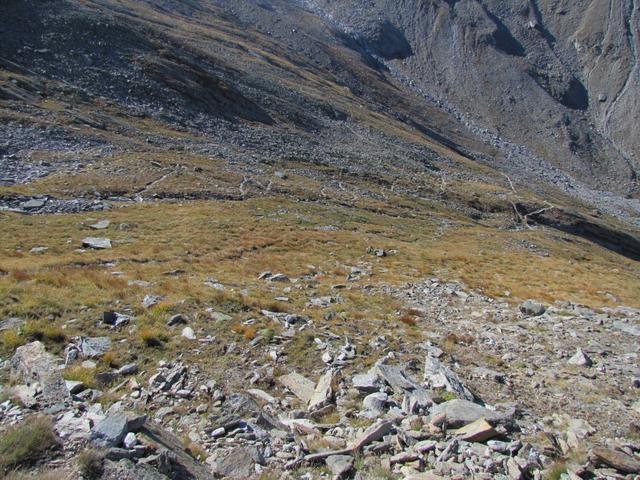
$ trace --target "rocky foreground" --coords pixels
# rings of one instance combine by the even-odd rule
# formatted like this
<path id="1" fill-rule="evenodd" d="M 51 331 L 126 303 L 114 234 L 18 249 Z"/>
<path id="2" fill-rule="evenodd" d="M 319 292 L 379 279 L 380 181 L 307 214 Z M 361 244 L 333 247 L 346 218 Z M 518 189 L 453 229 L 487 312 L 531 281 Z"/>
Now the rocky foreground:
<path id="1" fill-rule="evenodd" d="M 283 323 L 286 332 L 279 338 L 257 337 L 247 348 L 264 352 L 262 364 L 247 363 L 244 389 L 237 389 L 238 382 L 214 382 L 197 365 L 185 364 L 179 357 L 161 360 L 154 371 L 140 371 L 136 363 L 96 375 L 98 388 L 90 388 L 79 381 L 63 380 L 62 367 L 76 365 L 89 369 L 110 349 L 110 337 L 76 337 L 59 356 L 48 352 L 41 342 L 26 343 L 1 365 L 10 372 L 11 384 L 1 390 L 5 400 L 0 406 L 0 430 L 8 433 L 49 416 L 56 440 L 28 465 L 36 475 L 54 467 L 70 478 L 158 479 L 167 478 L 311 478 L 499 479 L 578 478 L 635 479 L 640 473 L 640 372 L 639 361 L 640 310 L 622 307 L 596 310 L 568 303 L 546 306 L 530 300 L 517 307 L 467 290 L 460 284 L 433 280 L 387 292 L 404 300 L 410 309 L 406 322 L 417 322 L 437 340 L 414 345 L 409 338 L 399 351 L 392 351 L 384 334 L 370 340 L 370 346 L 381 355 L 372 365 L 350 340 L 326 332 L 316 337 L 308 354 L 318 357 L 320 376 L 315 381 L 278 362 L 283 345 L 308 328 L 305 317 L 266 311 L 262 313 Z M 188 318 L 176 314 L 167 319 L 168 325 L 195 344 L 217 341 L 190 327 Z M 118 329 L 132 320 L 115 312 L 105 312 L 102 322 Z M 283 275 L 266 272 L 262 279 L 276 282 L 289 280 Z M 1 321 L 0 331 L 17 327 L 19 319 Z M 314 298 L 319 307 L 330 305 L 335 298 Z M 7 471 L 19 466 L 0 462 Z"/>

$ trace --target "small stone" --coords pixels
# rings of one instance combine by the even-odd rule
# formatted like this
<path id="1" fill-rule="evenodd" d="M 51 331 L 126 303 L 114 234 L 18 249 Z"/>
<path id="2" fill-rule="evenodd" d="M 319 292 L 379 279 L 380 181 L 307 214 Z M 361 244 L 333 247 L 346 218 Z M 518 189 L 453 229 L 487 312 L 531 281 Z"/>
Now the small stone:
<path id="1" fill-rule="evenodd" d="M 189 340 L 195 340 L 196 338 L 196 336 L 192 328 L 190 327 L 185 327 L 182 331 L 181 335 Z"/>
<path id="2" fill-rule="evenodd" d="M 107 238 L 97 237 L 87 237 L 82 240 L 82 246 L 86 248 L 97 249 L 108 249 L 112 248 L 111 240 Z"/>
<path id="3" fill-rule="evenodd" d="M 117 374 L 122 376 L 131 375 L 138 372 L 138 368 L 137 364 L 133 363 L 130 364 L 127 364 L 119 368 L 116 372 Z"/>
<path id="4" fill-rule="evenodd" d="M 108 220 L 104 220 L 97 222 L 94 224 L 90 225 L 90 228 L 96 230 L 100 230 L 107 229 L 110 225 L 110 221 Z"/>
<path id="5" fill-rule="evenodd" d="M 528 300 L 520 304 L 519 308 L 522 313 L 528 316 L 539 316 L 545 313 L 546 309 L 542 304 L 533 300 Z"/>
<path id="6" fill-rule="evenodd" d="M 589 356 L 584 353 L 581 348 L 577 348 L 576 353 L 568 360 L 568 364 L 577 366 L 586 367 L 592 367 L 593 363 Z"/>
<path id="7" fill-rule="evenodd" d="M 181 324 L 185 324 L 188 323 L 186 319 L 183 315 L 179 314 L 177 314 L 170 317 L 170 318 L 167 322 L 167 326 L 173 326 Z"/>
<path id="8" fill-rule="evenodd" d="M 268 280 L 271 282 L 289 283 L 290 281 L 289 277 L 283 274 L 279 273 L 274 275 L 270 276 Z"/>
<path id="9" fill-rule="evenodd" d="M 128 432 L 123 441 L 124 448 L 131 449 L 137 444 L 137 438 L 134 432 Z"/>
<path id="10" fill-rule="evenodd" d="M 153 295 L 146 295 L 143 300 L 142 302 L 142 306 L 146 309 L 148 309 L 154 306 L 164 299 L 164 297 L 163 296 Z"/>

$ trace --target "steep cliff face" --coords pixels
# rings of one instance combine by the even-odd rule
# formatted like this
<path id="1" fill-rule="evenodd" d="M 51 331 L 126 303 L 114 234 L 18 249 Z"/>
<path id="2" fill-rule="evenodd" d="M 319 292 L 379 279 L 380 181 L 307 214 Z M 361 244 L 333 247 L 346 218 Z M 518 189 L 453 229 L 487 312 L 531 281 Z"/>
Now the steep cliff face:
<path id="1" fill-rule="evenodd" d="M 528 0 L 501 1 L 495 0 L 426 1 L 422 0 L 313 0 L 313 5 L 354 36 L 368 49 L 424 93 L 451 107 L 471 124 L 527 149 L 585 181 L 607 187 L 623 194 L 637 194 L 636 172 L 640 163 L 640 123 L 638 49 L 638 6 L 635 0 Z"/>

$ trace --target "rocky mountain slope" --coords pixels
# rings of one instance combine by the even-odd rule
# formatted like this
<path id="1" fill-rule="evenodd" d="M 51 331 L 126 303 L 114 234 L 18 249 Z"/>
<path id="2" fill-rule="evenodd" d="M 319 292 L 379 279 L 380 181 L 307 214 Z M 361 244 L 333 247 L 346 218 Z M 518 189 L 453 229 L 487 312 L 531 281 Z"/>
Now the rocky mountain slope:
<path id="1" fill-rule="evenodd" d="M 623 194 L 636 194 L 640 135 L 638 131 L 640 74 L 638 68 L 639 32 L 638 5 L 633 1 L 522 1 L 518 2 L 466 1 L 319 1 L 309 2 L 355 37 L 412 88 L 448 107 L 476 129 L 490 137 L 494 135 L 514 144 L 524 146 L 531 153 L 594 185 L 599 184 Z"/>

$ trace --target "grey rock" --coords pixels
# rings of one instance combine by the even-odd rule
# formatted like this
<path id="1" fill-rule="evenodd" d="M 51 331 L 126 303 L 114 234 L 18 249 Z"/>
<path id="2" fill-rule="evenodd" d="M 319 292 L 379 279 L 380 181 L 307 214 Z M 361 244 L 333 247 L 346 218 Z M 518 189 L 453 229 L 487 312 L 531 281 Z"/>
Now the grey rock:
<path id="1" fill-rule="evenodd" d="M 82 240 L 82 246 L 86 248 L 95 249 L 108 249 L 112 248 L 111 240 L 107 238 L 99 237 L 87 237 Z"/>
<path id="2" fill-rule="evenodd" d="M 311 411 L 316 410 L 327 405 L 333 398 L 337 385 L 337 379 L 336 372 L 332 369 L 330 369 L 320 378 L 309 401 L 308 408 Z"/>
<path id="3" fill-rule="evenodd" d="M 289 277 L 283 274 L 279 273 L 271 276 L 267 279 L 271 282 L 275 282 L 288 283 L 291 281 Z"/>
<path id="4" fill-rule="evenodd" d="M 434 406 L 431 410 L 431 417 L 435 418 L 443 414 L 446 419 L 446 426 L 453 428 L 459 428 L 471 423 L 481 418 L 485 418 L 491 425 L 506 423 L 511 421 L 515 412 L 508 411 L 504 412 L 493 411 L 475 403 L 466 400 L 458 399 L 454 399 Z"/>
<path id="5" fill-rule="evenodd" d="M 79 381 L 65 380 L 65 383 L 69 392 L 72 394 L 77 394 L 81 392 L 86 389 L 86 387 L 83 383 Z"/>
<path id="6" fill-rule="evenodd" d="M 312 381 L 301 375 L 295 372 L 278 377 L 279 382 L 287 388 L 307 404 L 310 402 L 314 395 L 315 385 Z"/>
<path id="7" fill-rule="evenodd" d="M 162 301 L 165 297 L 157 295 L 145 295 L 142 302 L 142 306 L 147 309 L 152 307 Z"/>
<path id="8" fill-rule="evenodd" d="M 128 421 L 127 416 L 123 414 L 118 414 L 120 415 L 109 416 L 98 423 L 91 429 L 91 440 L 97 447 L 104 448 L 116 447 L 121 445 L 128 432 Z"/>
<path id="9" fill-rule="evenodd" d="M 591 367 L 593 364 L 591 358 L 584 353 L 581 348 L 578 348 L 575 354 L 568 360 L 568 364 L 577 366 L 586 367 Z"/>
<path id="10" fill-rule="evenodd" d="M 388 394 L 381 392 L 376 392 L 366 396 L 363 401 L 363 406 L 370 412 L 378 414 L 382 414 L 385 410 L 386 405 L 388 401 Z"/>
<path id="11" fill-rule="evenodd" d="M 36 407 L 38 403 L 37 399 L 38 389 L 36 385 L 16 385 L 9 390 L 11 395 L 20 401 L 24 407 L 31 409 Z"/>
<path id="12" fill-rule="evenodd" d="M 476 397 L 464 384 L 456 374 L 434 357 L 427 355 L 425 362 L 424 373 L 424 380 L 432 390 L 444 389 L 449 392 L 456 394 L 460 398 L 470 401 L 475 401 Z"/>
<path id="13" fill-rule="evenodd" d="M 106 372 L 102 372 L 95 374 L 95 380 L 101 384 L 106 385 L 111 383 L 115 381 L 119 376 L 119 374 L 115 371 L 104 371 Z"/>
<path id="14" fill-rule="evenodd" d="M 539 316 L 545 313 L 546 309 L 545 306 L 540 303 L 533 300 L 527 300 L 519 305 L 519 310 L 524 314 L 528 316 Z"/>
<path id="15" fill-rule="evenodd" d="M 40 403 L 47 406 L 60 404 L 71 400 L 69 392 L 60 372 L 58 359 L 46 351 L 44 346 L 41 342 L 37 341 L 17 348 L 16 352 L 11 360 L 11 377 L 20 379 L 20 383 L 28 385 L 39 383 L 42 392 L 38 399 Z"/>
<path id="16" fill-rule="evenodd" d="M 130 322 L 131 318 L 129 316 L 125 315 L 112 311 L 103 312 L 103 323 L 111 326 L 118 327 L 126 324 Z"/>
<path id="17" fill-rule="evenodd" d="M 224 322 L 231 321 L 232 317 L 229 315 L 225 314 L 221 312 L 214 311 L 210 311 L 209 314 L 212 320 L 220 322 Z"/>
<path id="18" fill-rule="evenodd" d="M 103 220 L 90 225 L 90 228 L 96 230 L 100 230 L 107 229 L 110 225 L 110 221 L 108 220 Z"/>
<path id="19" fill-rule="evenodd" d="M 81 357 L 88 358 L 95 358 L 103 356 L 111 347 L 111 341 L 109 337 L 78 337 L 73 340 L 78 349 Z"/>
<path id="20" fill-rule="evenodd" d="M 46 202 L 46 200 L 40 199 L 33 199 L 20 203 L 20 207 L 25 210 L 32 210 L 39 209 L 45 206 Z"/>
<path id="21" fill-rule="evenodd" d="M 265 461 L 261 453 L 258 448 L 254 446 L 249 447 L 238 447 L 234 448 L 226 455 L 222 458 L 217 460 L 213 467 L 214 473 L 225 478 L 236 479 L 246 479 L 256 477 L 255 464 L 263 465 Z"/>
<path id="22" fill-rule="evenodd" d="M 132 364 L 128 364 L 124 365 L 117 370 L 116 371 L 117 375 L 122 376 L 130 375 L 134 374 L 138 372 L 138 365 L 134 363 L 130 363 Z"/>
<path id="23" fill-rule="evenodd" d="M 25 321 L 21 319 L 16 317 L 10 317 L 2 321 L 0 321 L 0 331 L 19 328 L 25 325 Z"/>
<path id="24" fill-rule="evenodd" d="M 167 322 L 167 326 L 173 326 L 181 324 L 185 324 L 188 323 L 186 318 L 182 315 L 181 314 L 177 314 L 170 317 L 170 318 Z"/>
<path id="25" fill-rule="evenodd" d="M 325 462 L 330 471 L 338 478 L 341 478 L 353 470 L 354 464 L 354 460 L 352 456 L 344 455 L 333 455 L 326 458 Z"/>
<path id="26" fill-rule="evenodd" d="M 622 332 L 635 336 L 640 336 L 640 325 L 637 325 L 620 320 L 613 323 L 613 327 Z"/>

